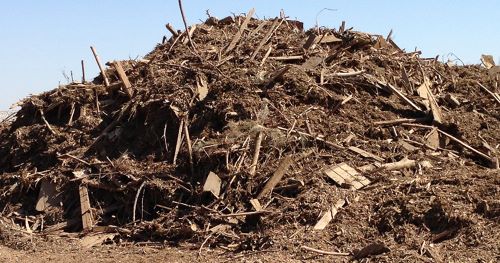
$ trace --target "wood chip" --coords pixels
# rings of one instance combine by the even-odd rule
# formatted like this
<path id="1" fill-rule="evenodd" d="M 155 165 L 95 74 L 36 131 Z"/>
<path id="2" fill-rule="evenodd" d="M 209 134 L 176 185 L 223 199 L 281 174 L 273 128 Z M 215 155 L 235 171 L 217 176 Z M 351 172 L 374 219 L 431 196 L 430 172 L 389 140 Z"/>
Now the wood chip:
<path id="1" fill-rule="evenodd" d="M 203 187 L 203 192 L 209 192 L 213 194 L 216 198 L 219 198 L 220 195 L 221 185 L 222 182 L 218 175 L 212 172 L 210 172 L 207 178 Z"/>

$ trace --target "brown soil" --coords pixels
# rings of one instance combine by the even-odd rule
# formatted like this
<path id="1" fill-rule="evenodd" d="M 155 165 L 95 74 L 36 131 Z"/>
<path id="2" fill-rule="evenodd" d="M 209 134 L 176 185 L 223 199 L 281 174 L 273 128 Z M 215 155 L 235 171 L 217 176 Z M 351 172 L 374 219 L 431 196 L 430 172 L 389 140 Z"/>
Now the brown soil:
<path id="1" fill-rule="evenodd" d="M 114 68 L 105 70 L 112 85 L 104 87 L 102 74 L 91 83 L 73 83 L 20 102 L 21 109 L 15 117 L 1 122 L 0 131 L 0 206 L 2 210 L 1 257 L 15 261 L 18 256 L 45 261 L 145 261 L 165 259 L 170 262 L 253 260 L 267 262 L 373 260 L 383 262 L 494 262 L 500 259 L 500 235 L 499 170 L 490 169 L 500 143 L 500 105 L 479 84 L 496 92 L 498 76 L 480 65 L 458 66 L 420 57 L 419 52 L 405 53 L 390 39 L 346 29 L 315 29 L 304 32 L 300 22 L 278 18 L 268 21 L 251 19 L 232 50 L 226 51 L 243 24 L 244 16 L 197 24 L 192 38 L 197 47 L 194 51 L 184 33 L 157 46 L 143 61 L 121 61 L 132 84 L 132 97 L 128 96 Z M 352 145 L 374 154 L 387 164 L 409 158 L 419 164 L 415 167 L 391 171 L 380 169 L 363 173 L 372 183 L 358 191 L 347 185 L 339 185 L 321 172 L 325 167 L 344 162 L 355 168 L 374 163 L 373 157 L 365 157 L 348 150 Z M 374 123 L 398 118 L 418 118 L 419 124 L 433 127 L 452 135 L 481 152 L 476 154 L 441 134 L 440 148 L 429 149 L 425 145 L 430 128 L 395 124 L 383 127 Z M 258 199 L 266 210 L 259 214 L 240 216 L 234 214 L 255 211 L 249 200 L 256 198 L 286 155 L 295 160 L 272 192 Z M 78 186 L 88 187 L 94 223 L 93 229 L 83 231 Z M 439 124 L 416 91 L 428 79 L 444 120 Z M 319 219 L 339 198 L 347 201 L 325 230 L 311 230 Z M 215 172 L 222 181 L 220 199 L 202 191 L 208 172 Z M 250 173 L 256 137 L 260 131 L 264 134 L 255 176 Z M 90 236 L 115 234 L 92 249 L 82 249 L 81 241 Z M 323 250 L 346 252 L 349 256 L 326 256 L 304 250 L 303 245 Z M 34 209 L 41 201 L 42 184 L 53 190 L 42 209 Z M 411 106 L 391 91 L 390 86 L 398 89 L 416 106 Z M 181 141 L 177 160 L 173 163 L 179 133 Z M 369 244 L 380 249 L 361 256 Z M 315 46 L 304 45 L 313 35 L 317 36 Z M 458 100 L 458 105 L 449 100 L 450 94 Z M 201 246 L 202 257 L 196 257 Z"/>

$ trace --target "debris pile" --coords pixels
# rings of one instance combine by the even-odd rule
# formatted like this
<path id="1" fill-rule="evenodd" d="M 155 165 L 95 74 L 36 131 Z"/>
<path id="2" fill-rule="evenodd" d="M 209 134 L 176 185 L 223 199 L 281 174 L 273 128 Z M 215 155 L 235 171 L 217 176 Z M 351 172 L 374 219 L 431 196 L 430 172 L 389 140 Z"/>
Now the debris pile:
<path id="1" fill-rule="evenodd" d="M 102 72 L 92 82 L 72 83 L 21 101 L 15 118 L 2 122 L 0 129 L 0 200 L 3 222 L 28 232 L 55 235 L 64 231 L 93 236 L 94 244 L 108 238 L 175 242 L 186 240 L 208 247 L 217 246 L 238 251 L 265 249 L 272 246 L 288 246 L 282 236 L 318 245 L 331 238 L 342 254 L 358 258 L 387 253 L 400 257 L 439 257 L 434 248 L 417 242 L 421 239 L 430 243 L 454 238 L 483 224 L 499 222 L 497 149 L 500 142 L 500 102 L 498 92 L 498 67 L 486 57 L 484 65 L 461 66 L 420 57 L 420 52 L 404 52 L 391 38 L 354 31 L 343 24 L 337 29 L 316 28 L 304 31 L 302 23 L 282 17 L 268 20 L 253 19 L 253 9 L 247 15 L 217 19 L 211 16 L 205 23 L 191 26 L 188 32 L 177 31 L 167 24 L 172 35 L 141 60 L 113 61 L 103 66 L 92 48 Z M 95 238 L 96 233 L 104 233 L 104 238 Z M 414 252 L 397 254 L 402 249 Z M 326 251 L 303 247 L 321 253 Z M 465 179 L 474 173 L 475 179 Z M 456 188 L 439 191 L 448 186 Z"/>

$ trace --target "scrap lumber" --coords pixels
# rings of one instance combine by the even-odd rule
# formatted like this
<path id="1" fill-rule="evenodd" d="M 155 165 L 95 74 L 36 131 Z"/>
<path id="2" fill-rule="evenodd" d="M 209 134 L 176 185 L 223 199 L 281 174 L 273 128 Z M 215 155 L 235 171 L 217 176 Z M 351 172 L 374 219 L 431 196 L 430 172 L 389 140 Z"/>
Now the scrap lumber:
<path id="1" fill-rule="evenodd" d="M 270 57 L 267 58 L 278 61 L 285 61 L 302 60 L 304 57 L 301 55 L 297 55 L 293 56 L 286 56 Z"/>
<path id="2" fill-rule="evenodd" d="M 104 81 L 105 86 L 108 87 L 110 86 L 110 83 L 106 75 L 106 73 L 100 61 L 100 59 L 94 47 L 92 46 L 90 47 L 95 59 L 100 71 Z"/>
<path id="3" fill-rule="evenodd" d="M 206 179 L 204 184 L 203 187 L 203 192 L 208 192 L 212 194 L 215 198 L 219 198 L 220 197 L 220 193 L 222 181 L 216 173 L 210 172 Z"/>
<path id="4" fill-rule="evenodd" d="M 426 78 L 424 82 L 417 90 L 419 96 L 423 98 L 424 100 L 428 105 L 433 117 L 433 121 L 439 124 L 443 124 L 443 117 L 441 111 L 433 94 L 431 90 L 431 87 L 432 83 Z"/>
<path id="5" fill-rule="evenodd" d="M 265 196 L 271 193 L 276 185 L 279 183 L 289 168 L 293 163 L 294 160 L 292 156 L 286 156 L 286 157 L 282 159 L 278 167 L 259 194 L 258 193 L 257 199 L 261 199 Z"/>
<path id="6" fill-rule="evenodd" d="M 426 117 L 424 118 L 403 118 L 391 120 L 381 121 L 374 122 L 373 125 L 378 126 L 388 126 L 397 125 L 405 123 L 421 123 L 426 122 L 430 120 L 430 119 Z"/>
<path id="7" fill-rule="evenodd" d="M 44 179 L 43 179 L 40 186 L 40 189 L 37 202 L 35 208 L 38 212 L 43 212 L 49 209 L 49 208 L 58 206 L 60 199 L 56 189 L 56 185 L 52 182 L 50 180 Z"/>
<path id="8" fill-rule="evenodd" d="M 364 76 L 368 77 L 367 78 L 375 81 L 380 85 L 387 88 L 388 89 L 393 92 L 410 106 L 418 111 L 422 112 L 423 110 L 418 106 L 411 100 L 403 94 L 400 90 L 389 83 L 384 82 L 369 74 L 365 73 Z"/>
<path id="9" fill-rule="evenodd" d="M 370 158 L 376 160 L 374 161 L 383 162 L 385 161 L 385 159 L 377 156 L 373 154 L 363 150 L 357 147 L 353 146 L 349 147 L 348 146 L 348 151 L 349 150 L 365 158 Z"/>
<path id="10" fill-rule="evenodd" d="M 283 19 L 281 19 L 275 18 L 273 23 L 271 26 L 271 27 L 259 44 L 250 57 L 250 60 L 254 60 L 259 51 L 268 41 L 277 28 L 280 26 L 283 21 Z"/>
<path id="11" fill-rule="evenodd" d="M 330 222 L 330 221 L 334 219 L 339 209 L 344 206 L 346 202 L 345 201 L 344 199 L 341 199 L 331 206 L 330 208 L 321 218 L 316 224 L 313 229 L 316 230 L 322 230 L 326 228 L 326 227 Z"/>
<path id="12" fill-rule="evenodd" d="M 130 98 L 133 96 L 132 87 L 132 86 L 124 70 L 120 61 L 115 61 L 112 63 L 117 73 L 119 78 L 122 82 L 124 90 L 128 97 Z"/>
<path id="13" fill-rule="evenodd" d="M 323 170 L 323 173 L 334 181 L 341 186 L 345 185 L 349 185 L 355 189 L 358 190 L 370 184 L 370 180 L 362 175 L 355 169 L 345 163 L 341 163 L 336 165 L 330 166 Z"/>
<path id="14" fill-rule="evenodd" d="M 418 163 L 417 161 L 405 158 L 401 160 L 396 162 L 391 163 L 379 164 L 381 163 L 370 164 L 359 167 L 356 169 L 358 170 L 364 173 L 364 172 L 368 172 L 373 171 L 378 169 L 383 170 L 389 170 L 387 171 L 397 170 L 415 167 Z"/>
<path id="15" fill-rule="evenodd" d="M 93 219 L 91 207 L 88 193 L 88 189 L 86 185 L 81 184 L 79 187 L 80 206 L 81 210 L 82 226 L 84 231 L 88 231 L 92 229 L 93 225 Z"/>
<path id="16" fill-rule="evenodd" d="M 255 175 L 259 157 L 260 153 L 261 144 L 263 139 L 263 131 L 259 131 L 257 134 L 255 141 L 255 145 L 254 150 L 252 161 L 249 173 L 251 177 Z"/>
<path id="17" fill-rule="evenodd" d="M 245 19 L 238 31 L 227 48 L 225 52 L 226 53 L 232 51 L 237 44 L 241 37 L 243 33 L 246 29 L 250 20 L 254 14 L 255 13 L 255 9 L 253 7 L 247 14 Z"/>
<path id="18" fill-rule="evenodd" d="M 178 37 L 179 35 L 179 34 L 173 27 L 170 23 L 168 23 L 164 26 L 166 26 L 167 30 L 171 33 L 173 37 Z"/>

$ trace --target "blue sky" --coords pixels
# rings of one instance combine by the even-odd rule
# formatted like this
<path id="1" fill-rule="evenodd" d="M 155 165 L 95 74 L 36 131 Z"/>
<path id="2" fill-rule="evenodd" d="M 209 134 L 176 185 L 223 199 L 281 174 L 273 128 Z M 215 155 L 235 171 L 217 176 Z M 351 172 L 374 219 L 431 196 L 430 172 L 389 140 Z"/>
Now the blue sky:
<path id="1" fill-rule="evenodd" d="M 85 59 L 87 67 L 87 80 L 98 73 L 89 46 L 94 45 L 103 61 L 141 57 L 149 52 L 168 33 L 164 26 L 168 22 L 180 29 L 182 24 L 176 0 L 151 1 L 107 0 L 66 1 L 58 0 L 6 0 L 0 2 L 0 110 L 6 109 L 21 98 L 57 87 L 59 82 L 64 83 L 63 70 L 69 75 L 72 69 L 75 79 L 81 79 L 80 60 Z M 453 53 L 466 63 L 479 63 L 480 54 L 492 54 L 497 62 L 500 57 L 500 32 L 498 20 L 500 16 L 500 2 L 492 0 L 460 1 L 442 0 L 401 1 L 387 0 L 318 1 L 268 0 L 246 1 L 239 0 L 222 1 L 183 0 L 188 22 L 192 24 L 206 19 L 206 9 L 213 15 L 219 17 L 246 12 L 255 6 L 257 18 L 276 17 L 282 8 L 290 18 L 302 20 L 308 28 L 314 26 L 317 20 L 320 26 L 337 27 L 343 21 L 357 30 L 386 35 L 392 28 L 394 40 L 402 47 L 408 50 L 418 49 L 423 51 L 424 56 L 433 57 L 437 55 L 448 59 L 448 54 Z M 336 11 L 324 11 L 317 15 L 325 7 Z"/>

